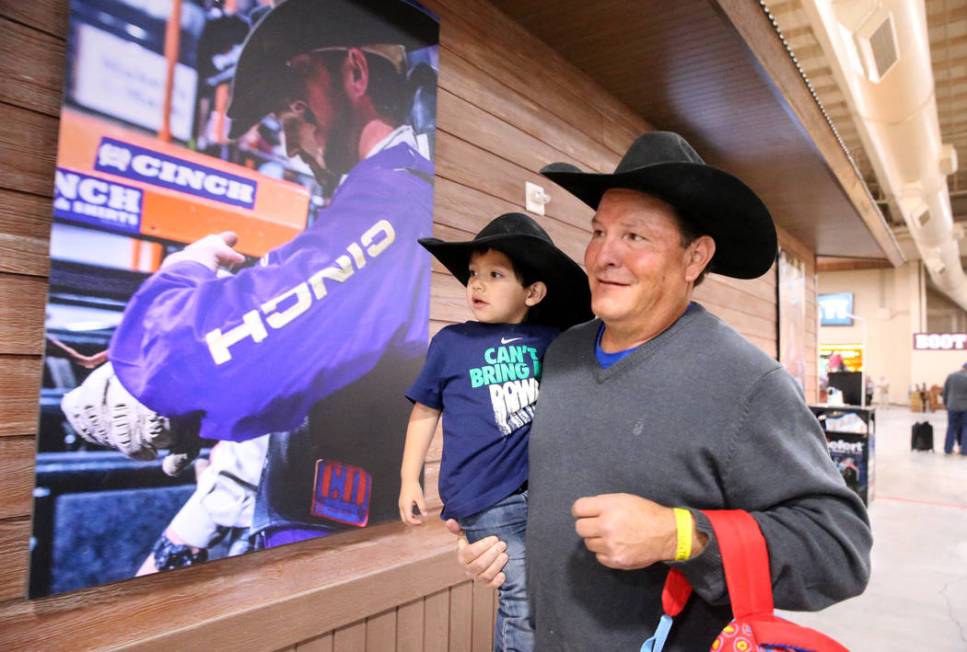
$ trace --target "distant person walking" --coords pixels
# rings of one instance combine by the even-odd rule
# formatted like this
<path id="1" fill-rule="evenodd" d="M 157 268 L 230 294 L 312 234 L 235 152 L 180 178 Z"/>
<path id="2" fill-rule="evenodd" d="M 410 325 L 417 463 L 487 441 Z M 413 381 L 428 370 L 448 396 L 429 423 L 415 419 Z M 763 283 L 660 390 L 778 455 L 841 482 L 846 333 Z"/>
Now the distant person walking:
<path id="1" fill-rule="evenodd" d="M 967 441 L 964 437 L 964 429 L 967 424 L 967 361 L 962 368 L 952 373 L 946 378 L 943 390 L 943 400 L 948 416 L 948 422 L 944 448 L 945 454 L 952 454 L 955 440 L 959 446 L 961 455 L 967 454 Z"/>

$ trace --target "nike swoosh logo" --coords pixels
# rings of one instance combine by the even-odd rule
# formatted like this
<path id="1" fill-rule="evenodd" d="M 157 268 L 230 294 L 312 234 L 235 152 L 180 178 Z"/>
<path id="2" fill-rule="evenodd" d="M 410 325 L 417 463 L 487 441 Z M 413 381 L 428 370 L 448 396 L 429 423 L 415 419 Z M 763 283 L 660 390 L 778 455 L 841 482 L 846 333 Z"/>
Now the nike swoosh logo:
<path id="1" fill-rule="evenodd" d="M 519 337 L 507 339 L 502 337 L 501 340 L 501 344 L 504 345 L 508 344 L 515 341 L 523 339 L 522 337 Z"/>

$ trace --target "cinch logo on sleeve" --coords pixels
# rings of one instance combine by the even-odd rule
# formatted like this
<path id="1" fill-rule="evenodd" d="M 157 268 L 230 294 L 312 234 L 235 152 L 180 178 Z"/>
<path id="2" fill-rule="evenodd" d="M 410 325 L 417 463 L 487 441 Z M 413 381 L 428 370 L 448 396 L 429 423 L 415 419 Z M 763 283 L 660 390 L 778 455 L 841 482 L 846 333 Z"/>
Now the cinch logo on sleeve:
<path id="1" fill-rule="evenodd" d="M 257 185 L 255 181 L 133 145 L 105 137 L 98 147 L 95 169 L 127 178 L 220 202 L 248 208 L 254 208 Z"/>
<path id="2" fill-rule="evenodd" d="M 215 365 L 226 364 L 233 359 L 232 347 L 250 340 L 256 344 L 263 342 L 275 331 L 283 328 L 308 311 L 315 302 L 323 301 L 328 295 L 330 287 L 350 281 L 358 270 L 362 270 L 368 261 L 376 258 L 395 242 L 396 234 L 391 223 L 382 218 L 361 235 L 358 242 L 352 242 L 347 246 L 346 253 L 338 256 L 332 264 L 317 271 L 306 280 L 242 315 L 242 323 L 226 328 L 215 328 L 204 336 Z"/>
<path id="3" fill-rule="evenodd" d="M 532 421 L 534 414 L 534 408 L 538 396 L 541 364 L 536 348 L 525 345 L 507 345 L 507 342 L 522 338 L 513 338 L 509 340 L 501 338 L 502 346 L 488 348 L 484 353 L 485 366 L 469 369 L 469 378 L 472 389 L 486 385 L 489 391 L 496 425 L 503 435 L 509 435 L 516 430 Z"/>
<path id="4" fill-rule="evenodd" d="M 138 233 L 140 229 L 143 193 L 139 189 L 64 169 L 58 168 L 55 173 L 55 196 L 53 204 L 54 217 L 130 233 Z"/>

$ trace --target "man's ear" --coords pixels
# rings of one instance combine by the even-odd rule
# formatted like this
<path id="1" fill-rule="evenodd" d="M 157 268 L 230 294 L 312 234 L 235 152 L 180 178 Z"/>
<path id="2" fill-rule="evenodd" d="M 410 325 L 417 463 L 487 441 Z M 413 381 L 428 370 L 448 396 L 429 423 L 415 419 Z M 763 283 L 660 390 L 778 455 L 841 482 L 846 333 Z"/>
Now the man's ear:
<path id="1" fill-rule="evenodd" d="M 715 254 L 716 248 L 714 240 L 709 235 L 702 235 L 697 238 L 686 248 L 685 255 L 685 262 L 686 266 L 685 275 L 685 281 L 690 282 L 695 281 L 710 262 Z"/>
<path id="2" fill-rule="evenodd" d="M 525 303 L 528 307 L 533 307 L 540 303 L 547 296 L 547 287 L 545 283 L 541 281 L 536 281 L 526 288 L 527 292 Z"/>
<path id="3" fill-rule="evenodd" d="M 347 58 L 343 65 L 343 83 L 347 96 L 352 100 L 356 100 L 362 97 L 366 94 L 368 87 L 368 62 L 366 58 L 365 53 L 357 48 L 350 48 L 347 53 Z"/>

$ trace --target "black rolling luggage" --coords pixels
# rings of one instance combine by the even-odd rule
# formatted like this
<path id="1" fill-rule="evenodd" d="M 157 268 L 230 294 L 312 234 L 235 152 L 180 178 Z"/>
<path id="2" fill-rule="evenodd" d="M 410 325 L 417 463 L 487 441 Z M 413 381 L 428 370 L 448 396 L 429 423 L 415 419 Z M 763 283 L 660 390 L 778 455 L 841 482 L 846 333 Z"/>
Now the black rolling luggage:
<path id="1" fill-rule="evenodd" d="M 926 450 L 933 451 L 933 426 L 928 422 L 916 422 L 912 427 L 911 444 L 911 450 L 922 451 Z"/>

